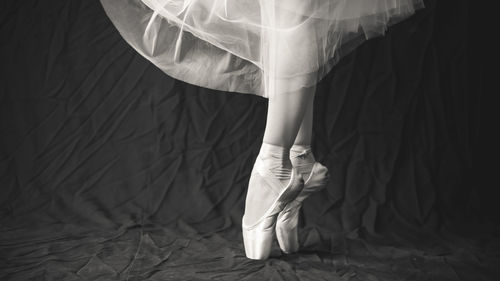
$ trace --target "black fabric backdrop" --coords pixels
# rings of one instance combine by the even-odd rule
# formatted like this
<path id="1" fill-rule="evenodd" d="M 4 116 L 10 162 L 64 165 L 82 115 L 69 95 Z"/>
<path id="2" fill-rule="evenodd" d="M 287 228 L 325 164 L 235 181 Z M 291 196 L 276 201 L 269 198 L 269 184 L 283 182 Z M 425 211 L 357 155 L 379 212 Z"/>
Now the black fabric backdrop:
<path id="1" fill-rule="evenodd" d="M 313 147 L 317 159 L 329 167 L 332 178 L 325 190 L 308 198 L 301 214 L 301 252 L 283 256 L 275 243 L 269 261 L 252 261 L 244 257 L 240 226 L 249 175 L 264 134 L 267 100 L 254 95 L 218 92 L 175 81 L 150 64 L 125 43 L 106 16 L 98 1 L 3 1 L 0 5 L 1 58 L 0 111 L 0 182 L 1 186 L 0 275 L 1 280 L 441 280 L 500 280 L 499 238 L 497 207 L 486 184 L 474 177 L 481 174 L 481 95 L 475 83 L 479 76 L 469 66 L 471 58 L 467 1 L 426 1 L 427 8 L 389 30 L 386 36 L 371 40 L 343 59 L 318 86 L 315 102 Z"/>

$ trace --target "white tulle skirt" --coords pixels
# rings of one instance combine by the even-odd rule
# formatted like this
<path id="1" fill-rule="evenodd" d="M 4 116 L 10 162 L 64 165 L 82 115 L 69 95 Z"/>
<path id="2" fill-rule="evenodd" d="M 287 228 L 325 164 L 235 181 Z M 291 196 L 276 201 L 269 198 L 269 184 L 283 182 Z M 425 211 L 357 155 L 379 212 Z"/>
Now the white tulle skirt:
<path id="1" fill-rule="evenodd" d="M 106 13 L 125 40 L 143 56 L 170 76 L 186 82 L 208 88 L 226 91 L 255 94 L 265 97 L 295 91 L 301 88 L 312 86 L 327 74 L 340 58 L 368 39 L 385 34 L 388 27 L 414 14 L 416 10 L 424 7 L 423 0 L 101 0 Z"/>

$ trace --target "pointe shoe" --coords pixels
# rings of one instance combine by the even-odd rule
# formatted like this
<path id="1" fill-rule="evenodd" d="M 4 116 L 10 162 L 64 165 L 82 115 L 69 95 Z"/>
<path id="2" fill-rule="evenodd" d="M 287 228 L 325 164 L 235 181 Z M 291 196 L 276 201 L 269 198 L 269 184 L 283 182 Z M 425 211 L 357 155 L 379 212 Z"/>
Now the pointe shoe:
<path id="1" fill-rule="evenodd" d="M 253 223 L 247 223 L 245 214 L 242 219 L 242 232 L 245 251 L 247 258 L 259 260 L 267 259 L 270 253 L 273 240 L 275 233 L 275 227 L 278 214 L 282 211 L 286 204 L 292 201 L 299 194 L 303 187 L 304 182 L 301 176 L 294 167 L 288 184 L 284 187 L 283 183 L 266 167 L 261 164 L 263 163 L 258 156 L 250 177 L 249 185 L 257 185 L 263 188 L 271 189 L 277 196 L 271 205 L 260 219 Z"/>
<path id="2" fill-rule="evenodd" d="M 303 189 L 296 198 L 285 206 L 283 210 L 279 213 L 276 224 L 276 234 L 279 246 L 283 252 L 288 254 L 290 253 L 297 252 L 299 248 L 298 231 L 298 226 L 299 212 L 303 201 L 310 195 L 315 192 L 322 190 L 325 186 L 329 178 L 328 169 L 318 162 L 315 162 L 308 178 L 305 180 Z"/>

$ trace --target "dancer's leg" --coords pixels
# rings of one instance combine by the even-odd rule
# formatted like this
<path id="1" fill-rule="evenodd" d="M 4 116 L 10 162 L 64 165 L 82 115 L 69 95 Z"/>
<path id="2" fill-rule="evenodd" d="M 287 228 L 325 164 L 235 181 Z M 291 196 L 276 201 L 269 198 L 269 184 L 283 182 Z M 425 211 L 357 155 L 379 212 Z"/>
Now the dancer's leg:
<path id="1" fill-rule="evenodd" d="M 309 174 L 310 174 L 315 161 L 311 146 L 312 138 L 313 114 L 314 96 L 310 102 L 307 106 L 300 128 L 296 137 L 293 145 L 290 150 L 290 157 L 292 165 L 297 168 L 298 172 L 303 176 L 304 180 L 308 178 Z"/>
<path id="2" fill-rule="evenodd" d="M 320 190 L 325 186 L 328 179 L 328 169 L 324 166 L 316 162 L 311 148 L 313 117 L 313 110 L 314 102 L 312 98 L 308 105 L 299 130 L 294 143 L 290 150 L 290 156 L 291 162 L 294 168 L 302 177 L 304 181 L 304 185 L 302 190 L 299 194 L 293 201 L 286 205 L 284 209 L 279 213 L 275 227 L 279 245 L 282 251 L 286 253 L 292 253 L 299 250 L 299 236 L 298 230 L 299 214 L 303 201 L 311 194 Z"/>
<path id="3" fill-rule="evenodd" d="M 263 62 L 265 66 L 265 85 L 268 98 L 268 111 L 263 141 L 259 155 L 271 172 L 285 185 L 289 182 L 292 166 L 290 159 L 290 150 L 296 138 L 308 107 L 312 105 L 312 101 L 314 96 L 315 86 L 295 89 L 296 85 L 307 85 L 306 81 L 290 80 L 299 69 L 317 56 L 314 44 L 303 44 L 314 42 L 315 30 L 303 30 L 310 26 L 301 24 L 304 19 L 299 10 L 307 8 L 301 0 L 293 0 L 295 9 L 287 11 L 276 7 L 282 7 L 283 3 L 278 3 L 274 0 L 262 1 L 262 22 L 270 28 L 263 30 L 263 44 L 267 47 L 263 49 Z M 277 196 L 272 191 L 253 183 L 251 178 L 248 190 L 245 211 L 245 220 L 254 221 L 261 217 Z M 301 139 L 311 135 L 310 128 L 311 116 L 308 115 Z M 291 82 L 295 83 L 294 90 L 290 89 Z M 297 79 L 309 79 L 303 77 Z"/>
<path id="4" fill-rule="evenodd" d="M 317 47 L 315 43 L 315 31 L 310 24 L 304 24 L 305 17 L 301 11 L 308 9 L 306 1 L 296 0 L 290 0 L 285 3 L 274 0 L 265 1 L 262 5 L 267 5 L 263 14 L 263 22 L 271 28 L 263 32 L 267 48 L 264 52 L 263 63 L 266 67 L 265 80 L 266 91 L 269 98 L 269 103 L 266 127 L 263 142 L 289 148 L 294 142 L 306 112 L 312 105 L 315 90 L 315 86 L 302 87 L 297 90 L 290 90 L 301 85 L 311 85 L 310 77 L 306 74 L 299 76 L 295 75 L 301 72 L 311 64 L 318 60 Z M 302 132 L 299 133 L 300 140 L 310 143 L 312 118 L 312 109 L 310 109 Z M 284 7 L 293 8 L 288 10 Z"/>
<path id="5" fill-rule="evenodd" d="M 262 144 L 251 174 L 245 205 L 245 213 L 243 219 L 243 236 L 246 255 L 252 259 L 266 259 L 269 255 L 275 230 L 275 226 L 279 212 L 303 190 L 304 182 L 292 165 L 290 158 L 290 148 L 296 136 L 303 118 L 311 94 L 305 89 L 276 96 L 269 98 L 268 114 L 264 140 Z"/>
<path id="6" fill-rule="evenodd" d="M 285 185 L 289 182 L 292 165 L 289 155 L 292 144 L 297 135 L 308 106 L 311 103 L 312 95 L 309 88 L 304 88 L 301 90 L 297 91 L 275 96 L 269 99 L 267 119 L 263 142 L 258 156 L 262 159 L 279 180 Z M 254 184 L 249 184 L 246 201 L 245 216 L 248 222 L 253 222 L 263 216 L 276 197 L 274 190 L 263 188 L 262 186 Z"/>
<path id="7" fill-rule="evenodd" d="M 308 106 L 311 102 L 313 95 L 314 87 L 304 87 L 297 89 L 296 85 L 307 85 L 298 81 L 290 81 L 295 69 L 311 55 L 308 48 L 301 47 L 305 38 L 294 31 L 294 21 L 300 21 L 300 14 L 290 16 L 294 12 L 289 12 L 285 15 L 274 10 L 277 6 L 274 0 L 261 2 L 270 6 L 263 7 L 263 20 L 270 28 L 263 31 L 263 42 L 265 46 L 263 54 L 265 69 L 265 79 L 266 92 L 269 100 L 267 118 L 263 141 L 252 172 L 247 193 L 243 223 L 243 235 L 247 257 L 259 259 L 266 258 L 269 252 L 278 212 L 265 217 L 267 210 L 276 212 L 278 208 L 282 208 L 299 194 L 303 186 L 303 182 L 292 167 L 290 159 L 290 149 L 295 140 Z M 292 89 L 290 82 L 298 82 Z M 279 194 L 287 194 L 283 197 Z M 279 203 L 275 205 L 277 199 Z"/>
<path id="8" fill-rule="evenodd" d="M 294 143 L 301 144 L 310 144 L 311 140 L 312 130 L 312 101 L 314 93 L 314 86 L 300 90 L 284 94 L 280 94 L 269 98 L 268 111 L 266 124 L 266 128 L 264 134 L 263 142 L 284 147 L 289 149 Z"/>
<path id="9" fill-rule="evenodd" d="M 314 96 L 315 88 L 313 87 L 310 92 L 311 96 L 309 99 L 299 130 L 293 144 L 296 145 L 310 146 L 312 141 L 313 116 Z"/>

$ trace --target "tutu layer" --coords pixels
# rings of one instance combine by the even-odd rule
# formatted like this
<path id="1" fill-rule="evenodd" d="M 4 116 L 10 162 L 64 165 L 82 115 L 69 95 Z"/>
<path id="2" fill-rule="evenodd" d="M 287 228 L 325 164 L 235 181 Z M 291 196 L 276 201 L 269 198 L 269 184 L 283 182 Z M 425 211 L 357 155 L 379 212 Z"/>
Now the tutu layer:
<path id="1" fill-rule="evenodd" d="M 414 14 L 417 9 L 424 8 L 423 0 L 218 0 L 101 0 L 106 13 L 125 40 L 142 55 L 170 76 L 189 83 L 212 89 L 253 94 L 268 97 L 312 86 L 327 74 L 340 58 L 368 39 L 385 34 L 388 27 Z"/>

